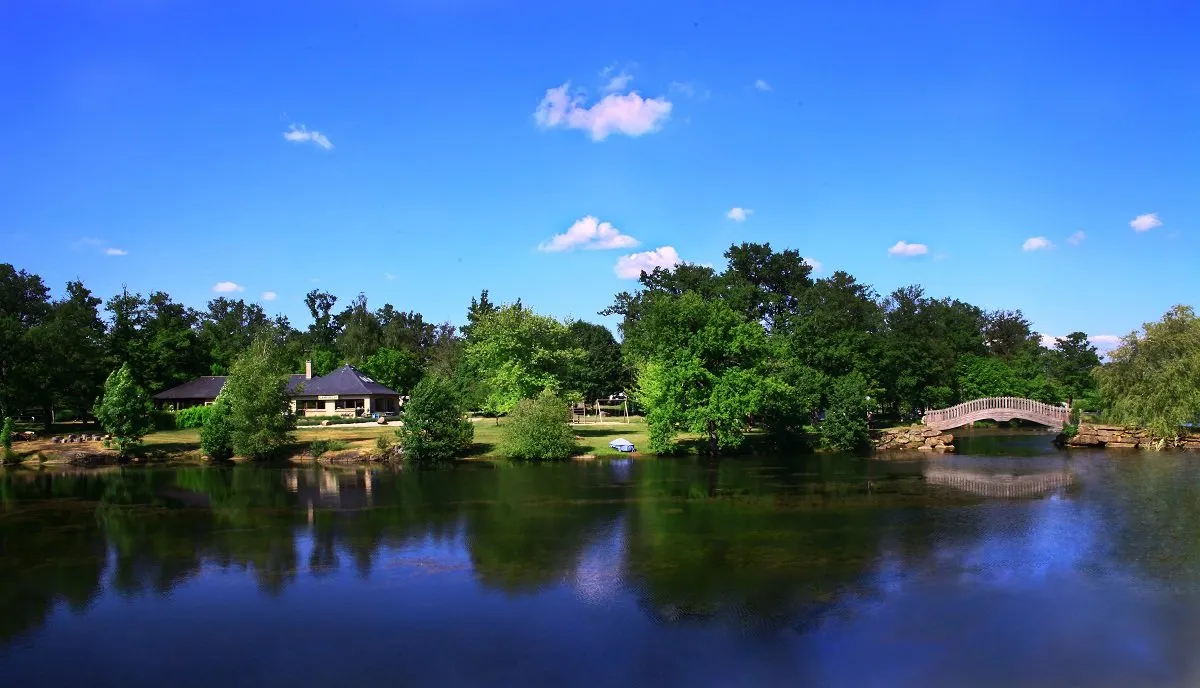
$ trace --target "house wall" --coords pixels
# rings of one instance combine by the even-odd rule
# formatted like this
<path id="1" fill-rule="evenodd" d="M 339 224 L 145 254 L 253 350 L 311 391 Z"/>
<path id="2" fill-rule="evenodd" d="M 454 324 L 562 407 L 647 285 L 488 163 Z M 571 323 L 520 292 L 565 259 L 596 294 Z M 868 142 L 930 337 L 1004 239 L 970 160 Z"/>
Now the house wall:
<path id="1" fill-rule="evenodd" d="M 358 408 L 354 403 L 361 401 L 361 415 L 369 415 L 378 411 L 398 411 L 398 402 L 396 397 L 380 396 L 348 395 L 339 396 L 335 399 L 316 399 L 312 397 L 296 399 L 292 402 L 293 411 L 298 415 L 307 416 L 331 416 L 335 415 L 348 416 L 356 415 Z M 300 408 L 310 406 L 315 404 L 315 408 Z"/>

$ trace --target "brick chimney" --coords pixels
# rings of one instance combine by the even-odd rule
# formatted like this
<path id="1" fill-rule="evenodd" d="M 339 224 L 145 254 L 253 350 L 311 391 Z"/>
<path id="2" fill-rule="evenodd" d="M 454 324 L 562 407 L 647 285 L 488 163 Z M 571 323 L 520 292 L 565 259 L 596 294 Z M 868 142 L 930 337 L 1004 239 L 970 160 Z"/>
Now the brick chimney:
<path id="1" fill-rule="evenodd" d="M 311 359 L 306 360 L 305 371 L 305 379 L 312 379 L 312 363 Z"/>

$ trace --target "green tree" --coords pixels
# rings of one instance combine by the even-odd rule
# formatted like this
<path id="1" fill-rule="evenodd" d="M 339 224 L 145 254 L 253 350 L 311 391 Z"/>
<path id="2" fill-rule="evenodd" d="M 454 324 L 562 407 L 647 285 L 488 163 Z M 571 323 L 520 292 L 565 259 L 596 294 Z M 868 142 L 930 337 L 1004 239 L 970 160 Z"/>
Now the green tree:
<path id="1" fill-rule="evenodd" d="M 291 441 L 295 421 L 287 388 L 290 373 L 278 348 L 270 338 L 260 337 L 235 361 L 220 396 L 225 398 L 229 406 L 229 423 L 232 448 L 235 454 L 254 459 L 266 458 L 276 454 L 286 444 Z"/>
<path id="2" fill-rule="evenodd" d="M 332 312 L 338 298 L 332 294 L 314 289 L 305 296 L 305 303 L 313 320 L 308 332 L 311 344 L 315 347 L 323 346 L 332 347 L 337 337 L 337 324 Z"/>
<path id="3" fill-rule="evenodd" d="M 44 360 L 30 334 L 33 329 L 43 323 L 50 313 L 49 291 L 39 276 L 15 269 L 11 264 L 0 264 L 0 414 L 15 415 L 36 393 L 42 382 Z"/>
<path id="4" fill-rule="evenodd" d="M 126 363 L 109 375 L 105 383 L 103 395 L 96 404 L 93 413 L 107 433 L 112 435 L 119 453 L 124 456 L 141 443 L 142 438 L 153 429 L 151 415 L 153 408 L 150 398 L 134 378 L 129 365 Z"/>
<path id="5" fill-rule="evenodd" d="M 403 424 L 397 434 L 402 446 L 405 460 L 420 464 L 430 464 L 446 461 L 461 455 L 469 448 L 474 436 L 474 427 L 466 418 L 458 390 L 452 381 L 442 375 L 435 373 L 426 376 L 416 385 L 408 402 L 404 407 Z"/>
<path id="6" fill-rule="evenodd" d="M 630 385 L 620 346 L 610 330 L 606 326 L 575 320 L 568 326 L 571 342 L 583 351 L 583 355 L 571 365 L 565 386 L 582 394 L 585 401 L 594 401 L 625 390 Z"/>
<path id="7" fill-rule="evenodd" d="M 539 315 L 517 303 L 481 316 L 473 326 L 466 343 L 465 357 L 473 372 L 485 386 L 484 409 L 496 414 L 506 414 L 522 399 L 531 397 L 548 388 L 562 392 L 575 391 L 564 388 L 572 365 L 583 358 L 584 352 L 573 345 L 568 328 L 553 318 Z"/>
<path id="8" fill-rule="evenodd" d="M 474 327 L 482 318 L 498 311 L 499 307 L 489 300 L 489 290 L 483 289 L 478 300 L 473 297 L 467 313 L 467 324 L 461 327 L 461 332 L 465 338 L 470 338 Z"/>
<path id="9" fill-rule="evenodd" d="M 273 324 L 259 304 L 248 304 L 242 299 L 231 300 L 224 296 L 209 301 L 206 312 L 199 319 L 199 343 L 209 359 L 209 373 L 213 375 L 224 375 L 228 373 L 237 357 L 247 350 L 256 337 L 263 335 Z"/>
<path id="10" fill-rule="evenodd" d="M 347 361 L 353 365 L 360 365 L 380 347 L 382 329 L 376 314 L 369 310 L 366 296 L 361 292 L 337 318 L 337 323 L 340 333 L 337 338 L 337 346 Z"/>
<path id="11" fill-rule="evenodd" d="M 823 444 L 828 448 L 843 451 L 850 451 L 865 447 L 869 443 L 868 414 L 873 404 L 871 396 L 872 390 L 866 379 L 860 373 L 850 373 L 833 381 L 829 395 L 829 401 L 824 418 L 820 425 L 820 432 Z"/>
<path id="12" fill-rule="evenodd" d="M 512 411 L 507 421 L 499 449 L 501 454 L 509 458 L 531 460 L 560 460 L 569 458 L 576 449 L 574 433 L 569 424 L 569 410 L 567 402 L 550 390 L 545 390 L 537 398 L 521 400 Z"/>
<path id="13" fill-rule="evenodd" d="M 12 417 L 5 417 L 3 421 L 3 426 L 0 430 L 0 447 L 4 453 L 2 459 L 4 463 L 10 463 L 14 457 L 12 453 L 12 436 L 14 429 L 14 422 Z"/>
<path id="14" fill-rule="evenodd" d="M 740 446 L 748 419 L 764 408 L 766 399 L 781 393 L 779 380 L 766 374 L 763 364 L 768 350 L 767 338 L 761 324 L 749 322 L 722 301 L 708 300 L 693 291 L 677 296 L 658 292 L 639 302 L 639 320 L 626 334 L 625 350 L 639 371 L 635 397 L 646 413 L 652 451 L 666 454 L 675 448 L 675 435 L 681 430 L 702 434 L 707 438 L 707 451 L 712 454 Z"/>
<path id="15" fill-rule="evenodd" d="M 968 400 L 999 396 L 1023 396 L 1027 393 L 1026 386 L 1013 370 L 1003 359 L 992 356 L 972 355 L 960 356 L 958 363 L 957 381 L 961 399 Z"/>
<path id="16" fill-rule="evenodd" d="M 397 350 L 386 348 L 380 348 L 366 360 L 362 367 L 362 371 L 380 383 L 402 394 L 408 394 L 419 381 L 423 373 L 420 360 L 417 354 L 409 350 Z"/>
<path id="17" fill-rule="evenodd" d="M 233 455 L 233 428 L 231 420 L 231 407 L 227 397 L 222 393 L 217 398 L 209 409 L 205 422 L 201 429 L 200 438 L 202 451 L 211 460 L 217 461 L 230 459 Z"/>
<path id="18" fill-rule="evenodd" d="M 1097 348 L 1090 343 L 1086 334 L 1082 332 L 1072 332 L 1066 336 L 1058 339 L 1051 354 L 1051 373 L 1061 388 L 1068 402 L 1074 407 L 1076 400 L 1094 396 L 1096 389 L 1096 380 L 1094 372 L 1101 364 Z"/>
<path id="19" fill-rule="evenodd" d="M 1123 338 L 1121 345 L 1109 353 L 1109 363 L 1097 369 L 1101 402 L 1113 421 L 1143 426 L 1160 436 L 1175 436 L 1182 426 L 1200 421 L 1200 320 L 1191 307 L 1179 305 L 1167 312 L 1160 321 L 1145 324 L 1141 335 L 1135 332 Z"/>
<path id="20" fill-rule="evenodd" d="M 66 297 L 53 303 L 51 312 L 42 329 L 40 348 L 48 363 L 45 367 L 48 372 L 46 382 L 51 403 L 71 409 L 81 418 L 86 417 L 94 401 L 101 393 L 106 375 L 105 342 L 105 326 L 99 315 L 98 309 L 102 302 L 91 293 L 80 281 L 68 282 Z"/>
<path id="21" fill-rule="evenodd" d="M 322 376 L 330 373 L 343 365 L 343 361 L 340 355 L 333 347 L 321 346 L 311 350 L 311 359 L 313 366 L 313 374 L 316 376 Z"/>

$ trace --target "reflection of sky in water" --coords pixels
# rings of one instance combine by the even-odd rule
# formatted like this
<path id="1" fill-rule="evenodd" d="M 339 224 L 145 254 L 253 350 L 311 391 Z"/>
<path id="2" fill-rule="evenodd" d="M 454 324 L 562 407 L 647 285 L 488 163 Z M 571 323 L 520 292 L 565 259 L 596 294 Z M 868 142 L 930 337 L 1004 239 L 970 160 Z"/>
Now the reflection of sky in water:
<path id="1" fill-rule="evenodd" d="M 624 517 L 620 516 L 600 530 L 596 538 L 589 543 L 572 575 L 572 583 L 578 598 L 589 604 L 605 604 L 620 592 L 623 586 L 622 567 L 624 552 Z"/>

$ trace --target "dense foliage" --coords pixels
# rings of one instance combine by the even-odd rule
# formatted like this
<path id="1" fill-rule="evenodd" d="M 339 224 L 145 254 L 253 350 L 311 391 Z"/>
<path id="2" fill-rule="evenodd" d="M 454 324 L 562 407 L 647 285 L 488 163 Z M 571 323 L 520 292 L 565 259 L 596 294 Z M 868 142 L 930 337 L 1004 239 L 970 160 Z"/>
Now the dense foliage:
<path id="1" fill-rule="evenodd" d="M 830 386 L 828 405 L 820 429 L 822 444 L 827 448 L 843 451 L 862 449 L 869 443 L 868 424 L 868 415 L 872 407 L 871 390 L 868 381 L 859 372 L 852 372 L 833 380 Z"/>
<path id="2" fill-rule="evenodd" d="M 57 300 L 39 277 L 0 263 L 0 414 L 52 421 L 56 409 L 85 419 L 108 371 L 126 364 L 136 384 L 154 393 L 204 374 L 227 374 L 257 340 L 270 341 L 279 372 L 300 373 L 307 358 L 319 376 L 347 362 L 400 393 L 409 393 L 430 373 L 448 380 L 462 408 L 501 416 L 548 388 L 566 400 L 593 402 L 620 392 L 631 392 L 650 421 L 652 450 L 671 452 L 684 436 L 699 435 L 709 452 L 737 449 L 750 428 L 777 445 L 811 444 L 842 433 L 813 429 L 822 412 L 827 420 L 838 381 L 855 374 L 873 391 L 870 412 L 883 422 L 908 422 L 927 410 L 982 396 L 1013 395 L 1097 410 L 1101 405 L 1093 372 L 1101 363 L 1086 334 L 1077 331 L 1046 345 L 1020 311 L 983 309 L 956 299 L 931 297 L 915 284 L 882 295 L 843 271 L 819 278 L 798 251 L 748 243 L 729 247 L 723 268 L 686 264 L 642 274 L 634 291 L 619 293 L 604 314 L 619 316 L 621 341 L 605 326 L 539 315 L 518 301 L 501 305 L 484 290 L 469 303 L 462 327 L 426 322 L 422 314 L 386 304 L 374 308 L 363 293 L 347 301 L 315 288 L 304 297 L 310 322 L 297 328 L 284 316 L 269 317 L 259 305 L 219 296 L 198 310 L 182 305 L 163 292 L 117 294 L 103 303 L 78 282 L 70 282 Z"/>
<path id="3" fill-rule="evenodd" d="M 1122 344 L 1110 353 L 1110 363 L 1098 370 L 1100 395 L 1105 412 L 1113 421 L 1146 427 L 1160 436 L 1175 436 L 1184 425 L 1200 423 L 1200 320 L 1191 307 L 1177 306 L 1165 314 L 1160 321 L 1145 324 L 1141 335 L 1133 333 L 1123 338 Z"/>
<path id="4" fill-rule="evenodd" d="M 231 409 L 228 397 L 222 392 L 211 406 L 205 407 L 207 411 L 204 423 L 200 432 L 201 447 L 203 454 L 211 460 L 218 461 L 230 459 L 233 455 L 233 429 L 231 419 Z"/>
<path id="5" fill-rule="evenodd" d="M 177 429 L 187 429 L 203 427 L 212 413 L 212 406 L 195 406 L 183 409 L 174 413 L 174 427 Z"/>
<path id="6" fill-rule="evenodd" d="M 558 460 L 570 458 L 576 448 L 574 433 L 569 424 L 569 409 L 565 400 L 549 390 L 545 390 L 537 397 L 520 401 L 514 408 L 509 416 L 499 449 L 501 454 L 509 458 L 531 460 Z"/>
<path id="7" fill-rule="evenodd" d="M 288 369 L 277 346 L 271 339 L 263 337 L 255 341 L 233 364 L 229 376 L 219 396 L 229 403 L 229 418 L 231 445 L 236 455 L 254 459 L 268 458 L 278 453 L 292 438 L 291 432 L 294 428 L 294 417 L 291 411 L 291 400 L 287 393 Z"/>
<path id="8" fill-rule="evenodd" d="M 416 385 L 408 402 L 405 406 L 403 425 L 397 434 L 402 446 L 405 460 L 420 464 L 429 464 L 447 461 L 463 454 L 471 444 L 474 436 L 474 427 L 466 418 L 459 391 L 452 381 L 436 373 L 427 376 Z"/>
<path id="9" fill-rule="evenodd" d="M 134 379 L 128 364 L 124 364 L 119 368 L 110 374 L 105 382 L 103 395 L 97 402 L 93 412 L 95 416 L 107 433 L 113 436 L 114 443 L 119 453 L 124 456 L 141 443 L 142 438 L 154 428 L 151 416 L 153 409 L 149 396 Z"/>
<path id="10" fill-rule="evenodd" d="M 12 417 L 4 417 L 2 428 L 0 428 L 0 449 L 3 455 L 0 459 L 5 463 L 9 462 L 12 455 L 12 437 L 14 430 L 14 421 Z"/>

